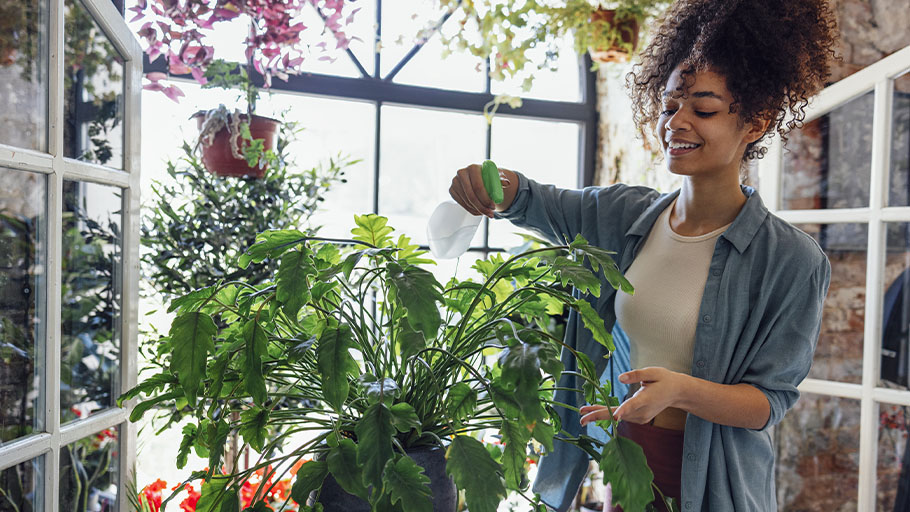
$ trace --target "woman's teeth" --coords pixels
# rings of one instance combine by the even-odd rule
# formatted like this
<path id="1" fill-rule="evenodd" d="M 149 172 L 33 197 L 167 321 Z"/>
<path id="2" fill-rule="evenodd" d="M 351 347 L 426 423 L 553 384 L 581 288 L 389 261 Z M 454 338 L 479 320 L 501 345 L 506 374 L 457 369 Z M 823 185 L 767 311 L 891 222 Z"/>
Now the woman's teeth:
<path id="1" fill-rule="evenodd" d="M 695 148 L 699 146 L 699 144 L 687 143 L 683 143 L 669 142 L 667 146 L 671 149 L 691 149 Z"/>

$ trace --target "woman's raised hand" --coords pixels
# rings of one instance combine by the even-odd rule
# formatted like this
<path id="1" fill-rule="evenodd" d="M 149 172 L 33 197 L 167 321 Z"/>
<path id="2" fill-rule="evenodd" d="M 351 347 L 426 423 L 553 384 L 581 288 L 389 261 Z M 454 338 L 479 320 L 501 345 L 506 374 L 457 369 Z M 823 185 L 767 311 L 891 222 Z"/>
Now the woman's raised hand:
<path id="1" fill-rule="evenodd" d="M 449 190 L 451 197 L 468 212 L 474 215 L 483 215 L 492 218 L 495 211 L 504 211 L 509 207 L 514 199 L 518 185 L 518 179 L 514 172 L 499 167 L 504 199 L 500 204 L 494 204 L 484 186 L 482 177 L 480 164 L 472 164 L 457 171 Z"/>

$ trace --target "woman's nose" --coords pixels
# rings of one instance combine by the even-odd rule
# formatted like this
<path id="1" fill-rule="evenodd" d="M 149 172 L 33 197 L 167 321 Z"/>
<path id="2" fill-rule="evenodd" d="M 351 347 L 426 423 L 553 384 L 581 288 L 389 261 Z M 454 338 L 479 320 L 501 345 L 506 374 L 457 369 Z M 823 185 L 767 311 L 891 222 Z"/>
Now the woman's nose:
<path id="1" fill-rule="evenodd" d="M 678 109 L 671 115 L 667 122 L 667 127 L 672 131 L 677 131 L 686 130 L 690 128 L 690 124 L 686 114 L 684 113 L 683 109 Z"/>

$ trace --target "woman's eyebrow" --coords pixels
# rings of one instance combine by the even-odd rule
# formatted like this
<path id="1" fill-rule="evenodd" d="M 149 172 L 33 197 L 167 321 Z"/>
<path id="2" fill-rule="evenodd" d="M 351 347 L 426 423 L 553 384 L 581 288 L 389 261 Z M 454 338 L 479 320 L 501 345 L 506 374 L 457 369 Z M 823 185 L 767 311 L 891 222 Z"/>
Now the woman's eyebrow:
<path id="1" fill-rule="evenodd" d="M 698 91 L 691 94 L 694 98 L 713 98 L 723 100 L 721 96 L 716 93 L 712 91 Z M 670 97 L 676 98 L 688 96 L 685 94 L 678 94 L 678 91 L 666 91 L 662 93 L 662 99 L 666 99 Z"/>

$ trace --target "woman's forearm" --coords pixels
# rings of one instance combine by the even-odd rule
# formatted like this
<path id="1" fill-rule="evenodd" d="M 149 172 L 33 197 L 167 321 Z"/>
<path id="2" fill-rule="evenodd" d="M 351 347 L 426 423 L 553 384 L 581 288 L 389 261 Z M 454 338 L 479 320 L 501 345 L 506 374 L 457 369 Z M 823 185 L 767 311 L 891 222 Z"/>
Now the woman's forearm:
<path id="1" fill-rule="evenodd" d="M 705 420 L 724 425 L 744 428 L 759 429 L 765 426 L 770 416 L 770 405 L 765 394 L 752 385 L 744 383 L 730 385 L 720 384 L 686 375 L 672 405 Z"/>

